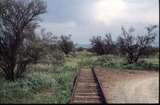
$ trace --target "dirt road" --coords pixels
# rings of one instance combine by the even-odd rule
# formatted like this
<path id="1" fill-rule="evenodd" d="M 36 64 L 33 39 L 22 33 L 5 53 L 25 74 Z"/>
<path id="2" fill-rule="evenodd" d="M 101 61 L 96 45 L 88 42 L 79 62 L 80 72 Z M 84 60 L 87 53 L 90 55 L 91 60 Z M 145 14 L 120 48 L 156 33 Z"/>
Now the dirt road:
<path id="1" fill-rule="evenodd" d="M 101 83 L 105 92 L 105 94 L 107 97 L 108 103 L 158 103 L 159 97 L 159 76 L 158 72 L 139 71 L 123 70 L 107 70 L 103 71 L 105 70 L 97 72 L 98 76 L 99 75 Z"/>

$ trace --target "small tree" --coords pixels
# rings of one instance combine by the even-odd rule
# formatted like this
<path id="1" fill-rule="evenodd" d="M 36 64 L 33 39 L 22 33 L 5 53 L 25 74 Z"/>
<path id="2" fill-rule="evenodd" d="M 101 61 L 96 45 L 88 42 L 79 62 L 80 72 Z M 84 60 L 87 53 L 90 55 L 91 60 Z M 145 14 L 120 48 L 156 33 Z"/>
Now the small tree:
<path id="1" fill-rule="evenodd" d="M 67 36 L 62 35 L 60 38 L 60 40 L 58 42 L 60 49 L 67 55 L 71 52 L 72 52 L 74 48 L 74 44 L 72 40 L 71 39 L 71 35 Z"/>
<path id="2" fill-rule="evenodd" d="M 41 47 L 41 50 L 40 55 L 38 60 L 42 63 L 43 61 L 43 63 L 52 64 L 53 66 L 63 64 L 64 60 L 64 53 L 59 49 L 58 42 L 58 38 L 55 36 L 50 32 L 45 32 L 45 29 L 42 29 L 41 31 L 41 35 L 39 35 L 39 36 L 38 40 L 39 39 L 38 43 L 40 43 L 37 45 Z"/>
<path id="3" fill-rule="evenodd" d="M 133 35 L 134 29 L 135 28 L 129 28 L 131 29 L 127 32 L 122 26 L 122 36 L 119 37 L 117 43 L 118 41 L 117 45 L 119 46 L 120 51 L 122 54 L 126 54 L 127 56 L 127 60 L 129 64 L 133 63 L 137 63 L 138 59 L 143 55 L 146 53 L 147 48 L 149 48 L 154 41 L 155 39 L 156 33 L 153 32 L 154 30 L 157 26 L 155 25 L 145 28 L 147 29 L 147 33 L 144 35 L 140 36 L 138 35 L 137 37 Z"/>
<path id="4" fill-rule="evenodd" d="M 115 50 L 114 40 L 113 42 L 110 32 L 109 34 L 107 34 L 106 33 L 105 38 L 101 39 L 103 38 L 100 36 L 95 37 L 95 36 L 90 40 L 91 42 L 92 47 L 93 51 L 97 53 L 97 55 L 110 54 L 111 54 L 115 53 L 114 49 Z"/>
<path id="5" fill-rule="evenodd" d="M 101 55 L 105 54 L 105 43 L 101 36 L 95 36 L 97 37 L 93 36 L 92 39 L 90 39 L 92 47 L 92 50 L 98 54 L 96 55 Z"/>
<path id="6" fill-rule="evenodd" d="M 46 12 L 46 7 L 43 1 L 37 0 L 2 0 L 0 3 L 0 69 L 3 70 L 6 79 L 9 80 L 14 81 L 16 77 L 17 78 L 21 76 L 23 72 L 24 72 L 27 65 L 28 64 L 33 61 L 37 53 L 36 52 L 35 48 L 33 46 L 32 47 L 35 34 L 34 35 L 34 30 L 37 26 L 37 20 L 39 20 L 39 15 L 40 15 Z"/>
<path id="7" fill-rule="evenodd" d="M 116 47 L 115 42 L 114 42 L 110 33 L 109 33 L 107 34 L 106 35 L 104 40 L 105 46 L 105 54 L 115 54 L 116 52 Z"/>

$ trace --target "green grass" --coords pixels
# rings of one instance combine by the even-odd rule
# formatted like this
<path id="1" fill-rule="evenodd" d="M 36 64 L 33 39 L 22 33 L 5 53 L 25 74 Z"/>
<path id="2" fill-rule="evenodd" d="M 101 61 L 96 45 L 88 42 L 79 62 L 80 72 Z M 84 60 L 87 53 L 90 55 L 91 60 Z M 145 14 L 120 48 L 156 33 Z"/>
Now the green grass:
<path id="1" fill-rule="evenodd" d="M 69 100 L 69 98 L 71 94 L 72 82 L 75 75 L 73 72 L 73 70 L 76 68 L 70 68 L 72 67 L 65 66 L 65 68 L 64 66 L 62 70 L 61 68 L 58 72 L 59 72 L 57 76 L 57 74 L 54 74 L 54 78 L 56 79 L 58 84 L 56 88 L 56 96 L 57 98 L 56 103 L 67 103 Z"/>
<path id="2" fill-rule="evenodd" d="M 155 71 L 159 70 L 159 58 L 155 57 L 145 58 L 139 60 L 140 62 L 132 64 L 127 64 L 127 62 L 125 58 L 117 56 L 109 55 L 105 55 L 103 56 L 99 56 L 97 59 L 97 61 L 95 61 L 95 65 L 104 67 L 109 68 L 125 69 L 131 69 L 146 70 L 157 70 Z"/>
<path id="3" fill-rule="evenodd" d="M 65 57 L 65 62 L 63 65 L 57 66 L 50 66 L 41 64 L 39 65 L 32 65 L 28 67 L 28 71 L 25 76 L 24 78 L 16 80 L 15 82 L 11 82 L 7 81 L 3 78 L 2 73 L 0 73 L 0 103 L 52 103 L 60 103 L 64 104 L 68 103 L 71 93 L 71 91 L 73 80 L 76 74 L 80 68 L 90 68 L 94 66 L 100 66 L 106 68 L 128 69 L 139 69 L 143 70 L 144 69 L 155 70 L 159 70 L 159 55 L 152 56 L 148 58 L 141 59 L 139 59 L 145 61 L 140 63 L 134 64 L 127 64 L 125 58 L 117 56 L 110 55 L 96 56 L 95 54 L 84 51 L 82 52 L 76 52 L 76 57 L 75 55 L 73 56 Z"/>
<path id="4" fill-rule="evenodd" d="M 23 79 L 16 80 L 15 82 L 11 82 L 7 81 L 2 78 L 0 80 L 1 85 L 0 90 L 0 103 L 24 103 L 28 102 L 25 100 L 32 98 L 33 94 L 44 89 L 53 88 L 56 84 L 56 82 L 54 78 L 52 78 L 48 75 L 43 73 L 43 74 L 41 73 L 36 72 L 32 73 L 31 73 L 27 75 L 25 75 L 27 76 Z"/>
<path id="5" fill-rule="evenodd" d="M 63 103 L 61 104 L 66 103 L 70 100 L 69 99 L 71 92 L 72 82 L 77 71 L 78 67 L 76 66 L 72 67 L 64 64 L 63 66 L 56 68 L 56 70 L 52 70 L 52 69 L 46 71 L 46 70 L 39 70 L 34 71 L 34 70 L 28 72 L 23 79 L 16 80 L 15 82 L 11 82 L 7 81 L 1 76 L 0 77 L 0 85 L 1 83 L 0 92 L 0 103 Z M 48 91 L 45 90 L 49 90 L 49 93 L 52 93 L 52 95 L 48 95 Z"/>
<path id="6" fill-rule="evenodd" d="M 83 51 L 84 52 L 79 52 L 77 58 L 73 58 L 76 59 L 76 60 L 73 61 L 75 62 L 77 59 L 78 63 L 79 67 L 92 68 L 90 67 L 99 66 L 106 68 L 110 68 L 123 69 L 130 69 L 147 70 L 157 70 L 155 71 L 159 70 L 159 53 L 153 56 L 153 55 L 148 58 L 144 58 L 139 60 L 140 62 L 133 64 L 127 64 L 126 58 L 118 56 L 108 55 L 96 56 L 95 54 Z M 142 61 L 144 62 L 141 62 Z M 76 63 L 77 65 L 77 62 Z"/>

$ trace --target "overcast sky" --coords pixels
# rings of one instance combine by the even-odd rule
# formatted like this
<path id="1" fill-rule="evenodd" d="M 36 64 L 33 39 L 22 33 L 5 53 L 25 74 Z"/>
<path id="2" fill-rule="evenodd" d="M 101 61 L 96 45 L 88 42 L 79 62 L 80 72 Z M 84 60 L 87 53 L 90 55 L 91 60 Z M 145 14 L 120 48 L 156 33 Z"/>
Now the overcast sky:
<path id="1" fill-rule="evenodd" d="M 112 35 L 113 39 L 117 39 L 116 38 L 121 32 L 121 26 L 123 26 L 127 28 L 131 27 L 135 27 L 137 33 L 141 33 L 145 31 L 145 26 L 147 26 L 151 24 L 159 24 L 159 9 L 158 0 L 46 0 L 47 2 L 47 12 L 46 14 L 42 16 L 42 20 L 41 27 L 46 28 L 48 32 L 49 31 L 58 36 L 62 35 L 63 34 L 65 35 L 72 34 L 72 39 L 74 42 L 81 43 L 89 43 L 89 39 L 93 36 L 95 35 L 99 35 L 104 36 L 106 32 L 107 34 L 109 31 Z"/>

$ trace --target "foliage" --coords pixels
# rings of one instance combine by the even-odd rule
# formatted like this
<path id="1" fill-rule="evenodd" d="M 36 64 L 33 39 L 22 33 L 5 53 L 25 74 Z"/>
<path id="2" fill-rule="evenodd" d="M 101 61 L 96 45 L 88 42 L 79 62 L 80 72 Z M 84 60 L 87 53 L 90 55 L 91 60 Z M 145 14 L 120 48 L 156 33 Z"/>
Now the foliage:
<path id="1" fill-rule="evenodd" d="M 39 19 L 39 15 L 44 14 L 46 11 L 46 7 L 43 1 L 38 0 L 34 0 L 26 1 L 28 0 L 23 1 L 17 0 L 8 0 L 10 1 L 3 0 L 0 4 L 1 4 L 0 11 L 0 67 L 3 71 L 6 79 L 9 80 L 14 81 L 16 77 L 17 78 L 20 77 L 23 72 L 24 72 L 27 65 L 34 60 L 35 59 L 33 59 L 36 54 L 36 52 L 33 46 L 32 47 L 32 42 L 34 39 L 34 31 L 37 26 L 38 21 Z"/>
<path id="2" fill-rule="evenodd" d="M 79 68 L 83 67 L 84 69 L 84 67 L 89 68 L 97 66 L 100 66 L 105 68 L 109 68 L 124 69 L 131 69 L 148 70 L 159 70 L 159 60 L 157 56 L 159 55 L 157 54 L 154 56 L 149 57 L 151 58 L 141 58 L 138 63 L 128 64 L 126 59 L 124 59 L 126 58 L 122 56 L 110 55 L 112 54 L 108 55 L 96 56 L 95 54 L 83 51 L 84 52 L 78 52 L 77 54 L 77 58 L 75 58 L 74 59 L 78 59 L 77 61 Z M 72 57 L 73 62 L 75 62 L 75 60 L 73 60 L 73 58 Z"/>
<path id="3" fill-rule="evenodd" d="M 97 53 L 97 55 L 112 54 L 116 52 L 116 47 L 114 41 L 113 41 L 110 33 L 108 34 L 106 34 L 104 39 L 103 40 L 101 36 L 97 36 L 95 37 L 94 35 L 92 39 L 90 39 L 92 47 L 92 50 Z"/>
<path id="4" fill-rule="evenodd" d="M 29 99 L 32 98 L 33 93 L 41 90 L 49 88 L 53 88 L 56 84 L 56 83 L 55 79 L 48 75 L 43 73 L 44 74 L 35 72 L 33 73 L 31 73 L 27 75 L 25 79 L 19 79 L 13 82 L 9 82 L 5 80 L 1 79 L 0 81 L 1 85 L 0 90 L 0 103 L 25 103 L 25 99 Z"/>
<path id="5" fill-rule="evenodd" d="M 35 43 L 35 46 L 41 47 L 39 48 L 41 49 L 37 51 L 40 51 L 39 54 L 38 58 L 36 63 L 46 64 L 50 65 L 55 66 L 55 67 L 63 64 L 64 62 L 64 53 L 59 49 L 58 42 L 58 38 L 55 36 L 50 32 L 46 32 L 44 28 L 43 30 L 42 28 L 41 33 L 40 35 L 37 35 L 37 43 Z"/>
<path id="6" fill-rule="evenodd" d="M 101 37 L 102 36 L 97 36 L 96 38 L 94 35 L 92 39 L 90 39 L 93 51 L 97 53 L 97 55 L 101 55 L 105 54 L 105 46 L 104 42 Z"/>
<path id="7" fill-rule="evenodd" d="M 55 103 L 67 103 L 69 100 L 71 93 L 72 84 L 74 77 L 77 72 L 76 73 L 76 68 L 67 66 L 64 66 L 57 71 L 57 74 L 54 75 L 54 77 L 58 84 L 56 88 L 57 92 L 56 90 L 57 102 Z"/>
<path id="8" fill-rule="evenodd" d="M 40 66 L 35 72 L 35 68 L 29 68 L 32 70 L 27 70 L 28 72 L 25 77 L 26 78 L 15 80 L 17 81 L 11 82 L 7 81 L 2 78 L 0 78 L 0 85 L 1 83 L 0 92 L 0 103 L 52 103 L 64 103 L 62 104 L 68 103 L 71 93 L 71 89 L 74 78 L 76 74 L 80 68 L 90 68 L 94 66 L 100 66 L 106 68 L 128 69 L 139 69 L 143 70 L 144 69 L 155 70 L 159 70 L 159 59 L 157 58 L 158 54 L 149 58 L 145 58 L 141 59 L 138 63 L 131 64 L 127 64 L 127 62 L 124 57 L 112 55 L 108 55 L 98 56 L 96 54 L 84 51 L 82 52 L 76 52 L 76 57 L 65 57 L 65 62 L 63 66 L 62 65 L 58 67 L 57 67 L 54 71 L 52 67 L 48 70 L 44 70 L 43 73 Z"/>
<path id="9" fill-rule="evenodd" d="M 74 44 L 72 40 L 71 39 L 71 35 L 67 36 L 62 35 L 60 38 L 60 40 L 58 41 L 60 49 L 67 55 L 72 51 L 73 51 L 74 47 Z"/>
<path id="10" fill-rule="evenodd" d="M 148 62 L 146 61 L 148 60 L 144 59 L 136 63 L 128 64 L 126 60 L 124 59 L 126 58 L 110 55 L 106 55 L 102 56 L 99 56 L 95 62 L 95 65 L 104 67 L 109 68 L 125 69 L 132 69 L 147 70 L 157 70 L 155 71 L 159 70 L 159 64 L 158 62 L 160 61 L 156 61 L 156 63 L 152 62 Z M 157 57 L 156 59 L 158 59 Z"/>
<path id="11" fill-rule="evenodd" d="M 119 46 L 120 50 L 121 53 L 126 55 L 127 60 L 129 64 L 136 63 L 137 63 L 139 58 L 144 55 L 147 53 L 145 52 L 151 53 L 148 49 L 154 41 L 155 39 L 156 33 L 153 32 L 154 30 L 157 26 L 155 25 L 145 28 L 147 29 L 147 33 L 144 35 L 138 36 L 134 36 L 133 34 L 134 30 L 135 29 L 131 28 L 128 33 L 122 26 L 122 35 L 124 36 L 119 36 L 118 40 L 117 41 L 118 44 L 117 45 Z"/>
<path id="12" fill-rule="evenodd" d="M 76 48 L 76 51 L 80 52 L 78 51 L 82 51 L 86 48 L 81 47 L 77 47 L 79 48 Z"/>
<path id="13" fill-rule="evenodd" d="M 66 103 L 70 100 L 69 99 L 71 92 L 72 82 L 74 78 L 73 78 L 77 72 L 76 71 L 77 68 L 76 67 L 72 67 L 65 65 L 60 67 L 59 67 L 54 70 L 43 72 L 35 71 L 33 70 L 26 75 L 24 79 L 19 79 L 13 82 L 9 82 L 0 78 L 1 87 L 0 88 L 0 103 Z M 46 89 L 50 91 L 52 95 L 46 95 L 49 93 L 45 93 Z"/>
<path id="14" fill-rule="evenodd" d="M 105 45 L 105 54 L 116 54 L 117 53 L 116 50 L 117 52 L 116 47 L 115 42 L 114 42 L 110 33 L 108 34 L 106 34 L 105 37 L 104 41 Z"/>
<path id="15" fill-rule="evenodd" d="M 110 68 L 120 68 L 123 63 L 125 63 L 125 60 L 124 59 L 117 56 L 109 55 L 105 55 L 101 56 L 98 56 L 97 60 L 95 62 L 97 63 L 94 63 L 98 66 L 100 66 Z"/>
<path id="16" fill-rule="evenodd" d="M 133 34 L 134 30 L 135 30 L 134 28 L 130 28 L 129 31 L 126 31 L 125 28 L 122 27 L 122 35 L 119 36 L 116 42 L 113 41 L 110 33 L 108 34 L 106 34 L 105 38 L 103 38 L 100 36 L 94 36 L 92 37 L 94 38 L 90 39 L 92 47 L 91 51 L 96 52 L 98 56 L 99 55 L 109 55 L 107 54 L 121 55 L 119 54 L 126 56 L 127 60 L 129 64 L 133 63 L 137 63 L 139 58 L 144 57 L 144 56 L 153 54 L 157 49 L 152 47 L 152 43 L 154 42 L 156 36 L 156 32 L 155 34 L 154 29 L 158 26 L 154 25 L 152 26 L 146 27 L 147 31 L 144 35 L 137 35 L 137 36 Z"/>

